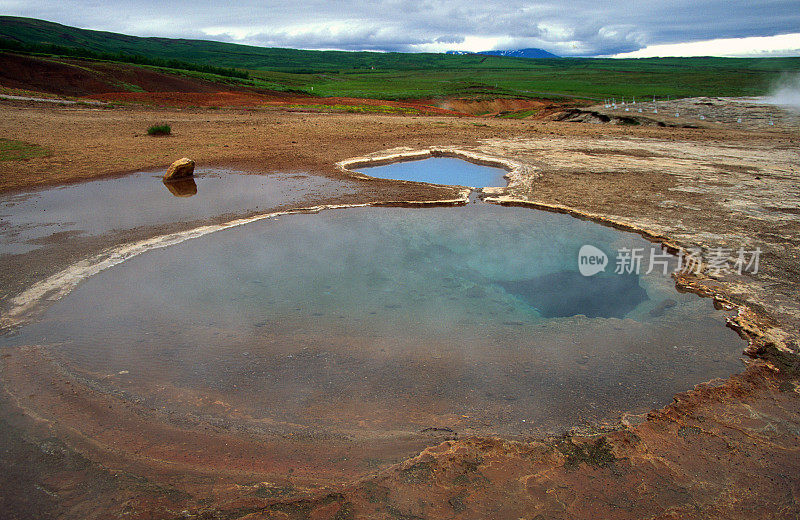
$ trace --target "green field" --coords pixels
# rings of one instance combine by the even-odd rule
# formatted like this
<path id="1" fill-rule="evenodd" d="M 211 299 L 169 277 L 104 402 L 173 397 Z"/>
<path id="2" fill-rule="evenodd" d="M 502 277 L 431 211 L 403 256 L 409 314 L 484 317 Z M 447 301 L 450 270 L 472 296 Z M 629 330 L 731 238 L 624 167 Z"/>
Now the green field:
<path id="1" fill-rule="evenodd" d="M 93 53 L 108 53 L 124 57 L 121 61 L 135 61 L 133 57 L 147 57 L 152 60 L 174 60 L 169 66 L 176 69 L 210 67 L 248 72 L 249 79 L 232 78 L 228 80 L 259 88 L 300 91 L 319 96 L 340 96 L 394 99 L 455 96 L 486 98 L 509 97 L 585 98 L 630 97 L 748 96 L 765 94 L 782 74 L 800 72 L 800 58 L 713 58 L 603 59 L 576 58 L 530 59 L 474 55 L 463 55 L 319 51 L 254 47 L 213 41 L 139 37 L 80 29 L 28 18 L 0 17 L 0 41 L 35 47 L 40 52 L 47 52 L 46 45 L 60 46 L 49 54 L 69 54 L 62 48 L 79 49 Z"/>
<path id="2" fill-rule="evenodd" d="M 786 70 L 800 70 L 800 59 L 788 60 L 777 60 L 767 63 L 757 60 L 728 60 L 716 58 L 695 59 L 636 60 L 565 59 L 553 60 L 528 60 L 511 68 L 481 68 L 402 71 L 345 71 L 335 74 L 317 75 L 303 86 L 322 96 L 341 95 L 395 99 L 414 97 L 466 96 L 492 98 L 497 97 L 554 97 L 569 96 L 593 98 L 631 96 L 686 97 L 701 96 L 742 96 L 761 95 L 767 92 L 774 81 Z"/>
<path id="3" fill-rule="evenodd" d="M 39 145 L 16 140 L 0 138 L 0 161 L 26 160 L 31 158 L 49 156 L 49 151 Z"/>
<path id="4" fill-rule="evenodd" d="M 463 64 L 432 69 L 426 68 L 407 70 L 341 70 L 335 73 L 289 74 L 257 70 L 251 72 L 251 77 L 282 84 L 324 96 L 346 96 L 391 99 L 456 96 L 493 98 L 502 97 L 577 97 L 598 99 L 605 97 L 637 96 L 642 97 L 745 96 L 764 95 L 782 73 L 800 71 L 800 58 L 748 59 L 711 58 L 613 59 L 537 59 L 499 58 L 480 63 Z"/>

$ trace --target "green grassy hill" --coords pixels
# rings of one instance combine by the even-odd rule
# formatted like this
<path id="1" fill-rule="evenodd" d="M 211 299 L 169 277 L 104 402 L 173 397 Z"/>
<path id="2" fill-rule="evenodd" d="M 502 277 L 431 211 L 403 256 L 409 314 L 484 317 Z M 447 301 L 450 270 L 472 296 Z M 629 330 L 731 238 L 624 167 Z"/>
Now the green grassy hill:
<path id="1" fill-rule="evenodd" d="M 36 19 L 0 16 L 0 48 L 4 41 L 32 47 L 28 50 L 54 54 L 65 54 L 67 48 L 124 56 L 128 62 L 131 56 L 145 56 L 149 59 L 177 60 L 184 62 L 164 65 L 174 68 L 191 68 L 186 63 L 213 67 L 246 69 L 254 81 L 269 88 L 300 90 L 323 96 L 348 96 L 390 99 L 455 96 L 484 97 L 556 97 L 569 96 L 599 99 L 604 97 L 639 96 L 677 97 L 698 96 L 747 96 L 764 94 L 781 74 L 800 72 L 800 58 L 741 58 L 584 59 L 580 58 L 530 59 L 499 56 L 325 51 L 267 48 L 201 40 L 138 37 L 106 32 L 85 30 Z M 46 44 L 62 47 L 47 50 Z"/>
<path id="2" fill-rule="evenodd" d="M 46 21 L 28 18 L 0 16 L 0 37 L 30 44 L 53 44 L 63 46 L 83 48 L 98 52 L 107 52 L 151 56 L 226 67 L 294 72 L 329 72 L 343 70 L 370 70 L 374 68 L 400 70 L 477 67 L 485 62 L 494 63 L 506 61 L 510 59 L 476 55 L 454 56 L 456 55 L 330 51 L 311 51 L 281 48 L 268 48 L 204 40 L 196 40 L 130 36 L 116 33 L 80 29 Z"/>

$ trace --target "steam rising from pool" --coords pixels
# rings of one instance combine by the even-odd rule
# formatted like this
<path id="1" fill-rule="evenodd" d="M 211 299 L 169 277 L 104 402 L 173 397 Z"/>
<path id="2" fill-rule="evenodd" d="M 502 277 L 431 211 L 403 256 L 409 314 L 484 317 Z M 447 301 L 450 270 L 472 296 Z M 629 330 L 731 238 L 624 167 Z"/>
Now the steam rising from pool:
<path id="1" fill-rule="evenodd" d="M 800 112 L 800 74 L 788 75 L 783 75 L 766 98 L 766 102 L 770 104 L 778 105 Z"/>
<path id="2" fill-rule="evenodd" d="M 451 208 L 354 208 L 293 215 L 250 223 L 142 254 L 90 278 L 46 312 L 42 320 L 22 328 L 16 336 L 3 338 L 1 344 L 45 344 L 74 373 L 155 408 L 228 419 L 233 408 L 241 428 L 320 432 L 353 437 L 388 436 L 442 426 L 464 433 L 513 435 L 568 427 L 581 421 L 613 418 L 622 410 L 642 412 L 666 404 L 674 394 L 704 380 L 729 375 L 739 369 L 740 342 L 708 300 L 676 293 L 671 278 L 660 274 L 620 277 L 608 272 L 590 283 L 577 273 L 577 254 L 582 244 L 593 244 L 612 256 L 619 248 L 650 247 L 642 238 L 559 214 L 482 204 Z"/>

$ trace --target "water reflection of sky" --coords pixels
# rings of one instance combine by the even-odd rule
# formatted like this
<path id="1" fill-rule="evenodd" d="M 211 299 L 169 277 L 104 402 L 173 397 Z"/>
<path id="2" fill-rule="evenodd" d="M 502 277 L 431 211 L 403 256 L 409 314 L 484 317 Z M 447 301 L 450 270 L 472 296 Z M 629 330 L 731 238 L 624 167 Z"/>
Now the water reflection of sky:
<path id="1" fill-rule="evenodd" d="M 235 215 L 270 209 L 279 205 L 300 201 L 312 195 L 335 195 L 353 192 L 345 183 L 311 175 L 274 173 L 263 175 L 250 175 L 223 170 L 197 169 L 195 178 L 196 194 L 189 194 L 183 185 L 162 183 L 160 174 L 144 172 L 118 177 L 15 194 L 0 195 L 0 253 L 24 253 L 40 247 L 34 242 L 56 233 L 97 235 L 103 233 L 159 224 L 200 220 L 227 214 Z"/>
<path id="2" fill-rule="evenodd" d="M 457 158 L 430 158 L 422 160 L 407 161 L 372 167 L 360 168 L 359 171 L 370 176 L 387 179 L 404 180 L 439 184 L 469 186 L 479 188 L 493 186 L 505 186 L 506 182 L 503 177 L 505 170 L 499 168 L 474 164 Z"/>

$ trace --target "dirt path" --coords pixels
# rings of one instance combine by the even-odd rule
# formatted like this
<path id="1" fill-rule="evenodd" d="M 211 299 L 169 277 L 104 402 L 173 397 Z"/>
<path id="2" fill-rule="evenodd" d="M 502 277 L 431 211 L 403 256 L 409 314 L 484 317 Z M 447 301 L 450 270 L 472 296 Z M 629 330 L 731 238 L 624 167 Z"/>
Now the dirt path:
<path id="1" fill-rule="evenodd" d="M 79 103 L 82 103 L 87 105 L 100 106 L 106 105 L 106 103 L 95 101 L 79 101 L 64 99 L 39 97 L 21 96 L 0 94 L 0 99 L 15 101 L 24 101 L 48 103 L 67 105 L 75 105 Z"/>

